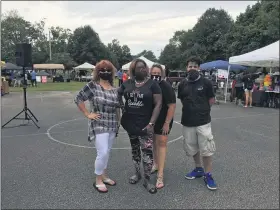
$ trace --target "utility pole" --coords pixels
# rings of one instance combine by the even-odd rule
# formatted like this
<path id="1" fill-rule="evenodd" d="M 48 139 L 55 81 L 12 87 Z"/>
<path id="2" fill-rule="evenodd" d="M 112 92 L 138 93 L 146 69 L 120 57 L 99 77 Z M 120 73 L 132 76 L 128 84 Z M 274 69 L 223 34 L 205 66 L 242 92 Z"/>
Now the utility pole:
<path id="1" fill-rule="evenodd" d="M 50 29 L 49 30 L 49 56 L 50 62 L 52 59 L 52 55 L 51 42 Z"/>

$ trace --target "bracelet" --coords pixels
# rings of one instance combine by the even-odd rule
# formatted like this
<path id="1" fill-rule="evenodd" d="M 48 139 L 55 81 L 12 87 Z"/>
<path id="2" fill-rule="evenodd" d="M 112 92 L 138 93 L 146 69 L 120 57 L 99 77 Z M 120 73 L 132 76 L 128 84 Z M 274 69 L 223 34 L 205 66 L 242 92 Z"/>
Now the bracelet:
<path id="1" fill-rule="evenodd" d="M 155 124 L 150 122 L 149 125 L 151 126 L 155 126 L 153 125 Z"/>
<path id="2" fill-rule="evenodd" d="M 163 123 L 169 124 L 171 122 L 166 121 Z"/>

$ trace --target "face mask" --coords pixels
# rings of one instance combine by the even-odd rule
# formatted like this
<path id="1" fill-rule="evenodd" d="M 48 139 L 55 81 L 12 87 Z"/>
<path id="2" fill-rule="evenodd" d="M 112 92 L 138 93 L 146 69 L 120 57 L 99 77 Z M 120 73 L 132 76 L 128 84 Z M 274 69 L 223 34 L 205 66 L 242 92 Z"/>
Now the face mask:
<path id="1" fill-rule="evenodd" d="M 107 80 L 107 81 L 111 79 L 112 75 L 112 73 L 110 72 L 99 72 L 99 77 L 103 80 Z"/>
<path id="2" fill-rule="evenodd" d="M 146 72 L 140 71 L 136 71 L 135 74 L 135 79 L 139 81 L 143 81 L 147 75 Z"/>
<path id="3" fill-rule="evenodd" d="M 198 79 L 199 77 L 199 72 L 197 70 L 193 69 L 192 69 L 188 71 L 188 76 L 187 76 L 190 81 L 194 81 Z"/>
<path id="4" fill-rule="evenodd" d="M 157 82 L 161 82 L 161 76 L 159 75 L 151 75 L 151 79 L 152 79 Z"/>

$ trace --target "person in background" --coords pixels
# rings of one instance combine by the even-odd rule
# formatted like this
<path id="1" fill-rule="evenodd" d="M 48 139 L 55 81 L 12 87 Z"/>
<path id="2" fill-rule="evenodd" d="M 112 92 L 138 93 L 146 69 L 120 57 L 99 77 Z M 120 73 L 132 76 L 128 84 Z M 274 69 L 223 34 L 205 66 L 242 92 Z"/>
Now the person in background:
<path id="1" fill-rule="evenodd" d="M 22 82 L 23 79 L 20 71 L 16 73 L 15 77 L 14 81 L 15 79 L 14 83 L 14 87 L 18 86 L 19 88 L 21 86 Z"/>
<path id="2" fill-rule="evenodd" d="M 244 92 L 243 86 L 243 82 L 242 77 L 243 77 L 243 73 L 239 74 L 237 74 L 236 77 L 235 81 L 236 81 L 234 88 L 235 88 L 235 95 L 236 105 L 237 105 L 241 106 L 242 104 L 242 100 Z"/>
<path id="3" fill-rule="evenodd" d="M 119 88 L 123 82 L 123 73 L 121 68 L 117 73 L 117 75 L 119 82 Z"/>
<path id="4" fill-rule="evenodd" d="M 154 126 L 161 110 L 162 98 L 161 90 L 159 84 L 153 80 L 147 77 L 149 72 L 147 64 L 141 59 L 136 59 L 131 64 L 129 69 L 130 73 L 129 74 L 131 78 L 122 84 L 118 91 L 119 95 L 119 99 L 122 109 L 123 114 L 121 120 L 121 125 L 127 132 L 130 140 L 132 151 L 132 158 L 135 169 L 135 173 L 129 180 L 130 184 L 137 184 L 142 177 L 140 171 L 141 155 L 141 149 L 142 151 L 142 160 L 144 171 L 144 186 L 148 192 L 153 194 L 157 192 L 155 185 L 151 183 L 150 177 L 153 164 L 153 142 Z M 125 99 L 125 106 L 123 102 L 123 95 Z"/>
<path id="5" fill-rule="evenodd" d="M 31 73 L 31 83 L 33 88 L 35 84 L 36 88 L 37 86 L 36 75 L 37 75 L 34 69 Z"/>
<path id="6" fill-rule="evenodd" d="M 248 102 L 251 108 L 252 106 L 252 94 L 255 81 L 255 79 L 256 79 L 260 76 L 261 72 L 260 73 L 256 73 L 252 74 L 248 72 L 245 72 L 243 77 L 242 79 L 244 83 L 245 97 L 246 97 L 245 99 L 245 103 L 244 107 L 247 108 L 248 106 Z"/>
<path id="7" fill-rule="evenodd" d="M 15 72 L 11 71 L 8 81 L 9 88 L 10 87 L 12 86 L 12 82 L 14 79 L 14 73 Z"/>
<path id="8" fill-rule="evenodd" d="M 115 68 L 111 62 L 107 60 L 102 60 L 95 66 L 95 74 L 92 81 L 85 85 L 75 98 L 74 100 L 81 112 L 90 120 L 89 129 L 89 141 L 95 141 L 95 147 L 97 151 L 97 156 L 95 162 L 95 169 L 96 179 L 93 185 L 96 190 L 101 193 L 107 193 L 108 190 L 105 184 L 112 186 L 116 185 L 116 182 L 107 177 L 106 171 L 110 152 L 118 130 L 120 114 L 119 107 L 119 102 L 117 94 L 117 89 L 113 87 L 113 84 Z M 93 110 L 87 110 L 84 101 L 89 101 Z"/>
<path id="9" fill-rule="evenodd" d="M 128 75 L 126 71 L 124 71 L 122 77 L 122 82 L 126 82 L 128 79 Z"/>
<path id="10" fill-rule="evenodd" d="M 152 173 L 158 171 L 157 176 L 156 189 L 160 189 L 164 187 L 163 176 L 165 161 L 167 149 L 168 134 L 170 133 L 172 127 L 174 114 L 176 107 L 176 96 L 174 91 L 172 87 L 169 83 L 164 80 L 164 71 L 161 65 L 155 64 L 151 67 L 151 78 L 158 83 L 161 89 L 162 95 L 162 107 L 159 115 L 156 121 L 154 128 L 154 148 L 153 152 L 154 156 L 154 163 Z"/>
<path id="11" fill-rule="evenodd" d="M 185 175 L 185 178 L 190 180 L 201 177 L 204 177 L 204 181 L 208 189 L 212 190 L 216 190 L 217 188 L 216 184 L 212 176 L 212 156 L 215 150 L 215 141 L 214 143 L 211 127 L 211 115 L 210 117 L 211 106 L 215 101 L 215 95 L 211 81 L 201 76 L 198 70 L 201 63 L 200 58 L 194 57 L 190 57 L 187 61 L 187 77 L 180 84 L 178 88 L 178 97 L 182 103 L 182 112 L 181 123 L 183 126 L 183 141 L 186 154 L 193 157 L 195 164 L 195 169 L 191 172 Z M 203 170 L 200 157 L 202 156 L 204 168 Z"/>

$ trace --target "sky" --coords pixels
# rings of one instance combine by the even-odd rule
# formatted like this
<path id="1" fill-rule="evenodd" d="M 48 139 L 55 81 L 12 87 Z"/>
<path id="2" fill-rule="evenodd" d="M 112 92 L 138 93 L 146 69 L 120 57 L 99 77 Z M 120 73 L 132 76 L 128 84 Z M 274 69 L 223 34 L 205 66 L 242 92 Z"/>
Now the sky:
<path id="1" fill-rule="evenodd" d="M 114 39 L 118 39 L 122 45 L 128 45 L 132 54 L 137 54 L 144 50 L 152 50 L 156 56 L 159 56 L 161 51 L 172 37 L 175 31 L 191 29 L 195 24 L 200 16 L 209 8 L 224 9 L 235 19 L 240 13 L 244 12 L 247 6 L 255 4 L 257 1 L 2 1 L 1 12 L 4 13 L 13 9 L 17 10 L 22 17 L 26 20 L 33 22 L 39 21 L 45 17 L 46 29 L 51 26 L 58 26 L 71 29 L 73 31 L 78 27 L 85 25 L 90 25 L 98 34 L 104 44 L 110 43 Z"/>

